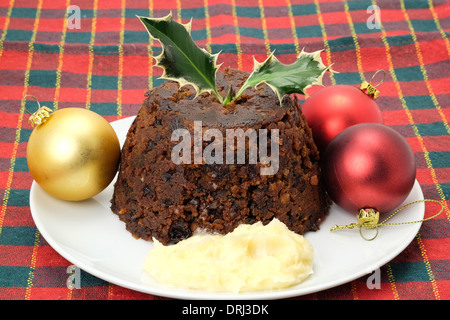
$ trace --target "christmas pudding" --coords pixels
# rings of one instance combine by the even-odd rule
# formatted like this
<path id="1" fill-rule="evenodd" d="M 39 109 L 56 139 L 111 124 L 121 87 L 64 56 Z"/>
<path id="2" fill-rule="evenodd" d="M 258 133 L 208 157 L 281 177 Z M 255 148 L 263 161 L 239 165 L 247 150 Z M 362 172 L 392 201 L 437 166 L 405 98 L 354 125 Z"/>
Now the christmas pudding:
<path id="1" fill-rule="evenodd" d="M 319 155 L 310 130 L 304 119 L 297 100 L 286 97 L 280 106 L 277 97 L 267 85 L 262 85 L 257 89 L 248 89 L 234 105 L 225 107 L 212 95 L 205 93 L 194 99 L 195 93 L 187 86 L 179 89 L 178 84 L 168 80 L 162 85 L 150 91 L 128 133 L 122 152 L 121 165 L 113 196 L 112 209 L 126 224 L 128 230 L 136 237 L 148 240 L 154 237 L 163 243 L 177 242 L 190 236 L 197 230 L 225 233 L 232 232 L 240 223 L 270 222 L 274 217 L 285 223 L 291 230 L 300 234 L 317 229 L 329 206 L 328 200 L 320 182 Z M 226 146 L 227 129 L 242 128 L 245 132 L 249 129 L 278 129 L 279 159 L 277 172 L 273 175 L 262 175 L 260 171 L 262 167 L 261 163 L 228 164 L 224 159 L 223 164 L 195 164 L 176 164 L 171 158 L 173 148 L 178 144 L 171 139 L 174 130 L 186 127 L 194 138 L 194 122 L 202 121 L 202 135 L 209 128 L 219 129 L 222 134 L 224 150 Z M 217 74 L 218 87 L 240 86 L 248 76 L 246 72 L 230 69 Z M 247 142 L 245 152 L 249 160 L 250 146 Z M 207 141 L 203 141 L 203 150 L 211 144 Z M 269 150 L 272 143 L 268 138 Z M 234 150 L 236 160 L 238 150 Z"/>
<path id="2" fill-rule="evenodd" d="M 180 70 L 173 70 L 181 61 L 169 63 L 183 49 L 184 41 L 189 38 L 190 27 L 176 22 L 169 16 L 163 19 L 140 18 L 151 35 L 157 34 L 165 50 L 156 58 L 158 65 L 164 68 L 163 78 L 171 79 L 146 93 L 146 98 L 127 134 L 122 150 L 120 167 L 114 190 L 111 209 L 126 224 L 126 228 L 134 237 L 149 240 L 156 239 L 165 245 L 186 239 L 198 231 L 225 234 L 231 232 L 241 224 L 250 224 L 260 221 L 265 225 L 276 217 L 291 230 L 299 234 L 318 229 L 321 221 L 329 210 L 330 202 L 322 185 L 319 164 L 319 153 L 296 98 L 287 94 L 300 90 L 297 84 L 293 90 L 279 82 L 292 72 L 282 71 L 284 78 L 278 77 L 277 82 L 261 79 L 264 70 L 276 73 L 278 67 L 288 67 L 298 73 L 300 67 L 280 64 L 272 55 L 262 64 L 255 63 L 253 74 L 229 68 L 220 71 L 215 63 L 218 55 L 211 55 L 192 44 L 190 50 L 184 50 L 192 55 L 193 48 L 199 50 L 194 60 L 202 59 L 211 64 L 212 72 L 202 71 L 196 68 L 180 77 Z M 318 81 L 326 70 L 316 53 L 310 54 L 301 52 L 296 62 L 304 68 L 314 69 L 317 75 L 303 84 L 302 89 Z M 173 47 L 160 35 L 164 33 L 180 36 L 180 45 Z M 206 88 L 202 81 L 212 74 L 213 88 Z M 204 74 L 196 78 L 195 72 Z"/>

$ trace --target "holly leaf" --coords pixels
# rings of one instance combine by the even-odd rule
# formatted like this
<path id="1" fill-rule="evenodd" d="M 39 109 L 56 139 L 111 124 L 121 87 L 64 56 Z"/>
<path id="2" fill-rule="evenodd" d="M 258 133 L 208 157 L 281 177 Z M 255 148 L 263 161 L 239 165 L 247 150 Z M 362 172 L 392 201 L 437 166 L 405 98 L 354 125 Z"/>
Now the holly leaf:
<path id="1" fill-rule="evenodd" d="M 260 63 L 254 57 L 254 66 L 253 71 L 236 95 L 235 100 L 249 87 L 256 87 L 262 83 L 267 83 L 277 95 L 281 104 L 283 97 L 287 94 L 296 93 L 305 94 L 305 90 L 313 85 L 322 85 L 322 79 L 324 74 L 330 67 L 325 66 L 320 56 L 320 51 L 309 53 L 302 50 L 294 63 L 287 65 L 282 63 L 275 57 L 273 51 L 264 62 Z"/>
<path id="2" fill-rule="evenodd" d="M 194 42 L 191 36 L 191 22 L 184 24 L 174 21 L 171 13 L 163 18 L 138 17 L 148 32 L 151 38 L 159 41 L 162 47 L 162 51 L 160 55 L 154 58 L 156 61 L 156 66 L 160 67 L 164 70 L 161 78 L 177 81 L 181 87 L 187 85 L 191 85 L 195 88 L 197 95 L 203 92 L 213 92 L 222 104 L 223 100 L 216 88 L 215 81 L 216 73 L 220 66 L 216 64 L 219 53 L 215 54 L 211 54 L 204 49 L 198 47 Z"/>

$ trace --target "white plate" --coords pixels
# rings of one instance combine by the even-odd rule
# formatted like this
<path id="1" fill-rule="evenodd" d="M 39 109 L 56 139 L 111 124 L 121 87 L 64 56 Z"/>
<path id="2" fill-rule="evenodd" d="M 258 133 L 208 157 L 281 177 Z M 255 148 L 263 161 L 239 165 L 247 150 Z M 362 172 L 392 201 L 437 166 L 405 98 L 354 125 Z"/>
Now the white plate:
<path id="1" fill-rule="evenodd" d="M 361 238 L 359 229 L 330 231 L 335 224 L 344 225 L 357 221 L 354 216 L 333 205 L 329 214 L 316 232 L 308 232 L 305 236 L 315 249 L 314 274 L 301 284 L 282 290 L 258 292 L 241 294 L 214 293 L 170 287 L 144 278 L 142 264 L 148 252 L 152 247 L 152 242 L 137 240 L 125 229 L 125 224 L 119 220 L 117 216 L 110 211 L 110 201 L 113 191 L 113 183 L 101 193 L 91 199 L 81 202 L 67 202 L 52 198 L 33 181 L 30 196 L 30 206 L 33 218 L 38 229 L 49 244 L 66 259 L 85 271 L 108 282 L 134 290 L 155 295 L 174 298 L 190 299 L 280 299 L 313 293 L 346 283 L 370 273 L 387 263 L 405 249 L 414 238 L 422 223 L 381 227 L 376 240 L 368 241 Z M 414 221 L 423 219 L 425 206 L 422 202 L 405 209 L 392 218 L 389 222 Z M 117 134 L 122 145 L 134 117 L 130 117 L 111 123 Z M 424 198 L 417 180 L 405 203 Z"/>

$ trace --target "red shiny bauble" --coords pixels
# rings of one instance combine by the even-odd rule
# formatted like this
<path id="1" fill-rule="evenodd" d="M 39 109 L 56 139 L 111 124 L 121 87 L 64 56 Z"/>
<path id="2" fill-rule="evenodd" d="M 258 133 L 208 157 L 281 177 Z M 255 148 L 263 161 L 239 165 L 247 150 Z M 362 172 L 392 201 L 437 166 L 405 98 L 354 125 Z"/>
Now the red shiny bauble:
<path id="1" fill-rule="evenodd" d="M 348 127 L 357 124 L 370 122 L 383 124 L 383 118 L 379 107 L 372 97 L 356 87 L 348 85 L 334 85 L 320 89 L 306 99 L 301 108 L 308 124 L 312 130 L 314 140 L 319 150 L 324 152 L 327 146 L 334 137 L 343 130 Z"/>
<path id="2" fill-rule="evenodd" d="M 414 155 L 411 148 L 405 139 L 393 129 L 385 125 L 372 123 L 364 123 L 347 128 L 335 137 L 331 142 L 323 155 L 322 170 L 325 183 L 328 193 L 333 201 L 348 212 L 358 213 L 360 209 L 369 208 L 377 210 L 380 214 L 388 212 L 398 207 L 406 199 L 413 187 L 416 176 L 416 165 Z"/>

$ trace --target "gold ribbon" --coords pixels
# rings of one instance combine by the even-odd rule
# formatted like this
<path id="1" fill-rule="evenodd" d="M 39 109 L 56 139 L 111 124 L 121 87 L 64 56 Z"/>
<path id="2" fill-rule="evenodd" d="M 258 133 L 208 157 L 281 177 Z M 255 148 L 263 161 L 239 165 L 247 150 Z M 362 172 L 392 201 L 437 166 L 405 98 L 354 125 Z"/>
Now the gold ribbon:
<path id="1" fill-rule="evenodd" d="M 357 216 L 357 223 L 353 223 L 346 225 L 336 225 L 329 230 L 332 232 L 337 230 L 348 229 L 352 229 L 356 227 L 360 229 L 360 234 L 363 239 L 370 241 L 376 238 L 378 234 L 378 228 L 382 226 L 389 226 L 410 224 L 423 222 L 434 218 L 438 216 L 443 212 L 444 206 L 441 201 L 429 199 L 424 199 L 411 202 L 401 207 L 395 211 L 380 223 L 378 223 L 379 219 L 379 212 L 373 209 L 361 209 Z M 385 223 L 400 211 L 410 206 L 422 202 L 432 202 L 437 203 L 441 205 L 440 211 L 435 215 L 428 218 L 423 219 L 415 221 L 392 223 Z M 371 238 L 367 238 L 363 235 L 362 230 L 365 229 L 373 229 L 376 228 L 376 234 Z"/>

